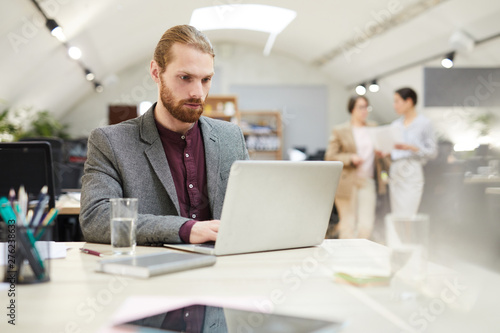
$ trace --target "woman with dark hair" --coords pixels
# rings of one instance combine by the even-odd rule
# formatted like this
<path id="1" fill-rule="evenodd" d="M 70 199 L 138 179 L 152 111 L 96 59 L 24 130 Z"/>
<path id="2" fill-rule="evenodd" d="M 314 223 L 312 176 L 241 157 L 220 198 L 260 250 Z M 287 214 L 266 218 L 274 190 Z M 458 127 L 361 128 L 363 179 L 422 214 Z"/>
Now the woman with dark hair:
<path id="1" fill-rule="evenodd" d="M 351 116 L 349 122 L 334 127 L 325 156 L 325 160 L 341 161 L 344 165 L 339 185 L 336 194 L 335 203 L 339 216 L 339 223 L 337 229 L 340 238 L 370 238 L 375 220 L 376 194 L 374 175 L 375 165 L 375 156 L 374 149 L 367 126 L 371 126 L 375 124 L 368 124 L 367 120 L 369 109 L 369 103 L 367 98 L 363 96 L 355 96 L 350 98 L 347 107 Z M 333 237 L 330 233 L 327 237 Z"/>
<path id="2" fill-rule="evenodd" d="M 401 117 L 393 121 L 392 125 L 399 129 L 403 135 L 403 142 L 395 145 L 391 153 L 390 181 L 389 185 L 390 189 L 391 212 L 395 214 L 410 215 L 417 214 L 421 199 L 424 183 L 423 166 L 428 160 L 436 157 L 437 153 L 437 147 L 433 129 L 431 122 L 428 118 L 418 113 L 415 108 L 417 101 L 417 94 L 412 88 L 401 88 L 396 91 L 394 95 L 394 109 Z"/>

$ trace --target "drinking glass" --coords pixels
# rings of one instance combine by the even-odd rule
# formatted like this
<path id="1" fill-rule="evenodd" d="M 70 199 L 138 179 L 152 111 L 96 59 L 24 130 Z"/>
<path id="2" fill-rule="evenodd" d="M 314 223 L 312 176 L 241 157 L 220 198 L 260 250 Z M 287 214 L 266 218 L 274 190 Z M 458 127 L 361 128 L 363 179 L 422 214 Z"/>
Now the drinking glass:
<path id="1" fill-rule="evenodd" d="M 111 240 L 112 250 L 114 254 L 119 255 L 125 254 L 128 255 L 134 254 L 136 243 L 136 225 L 138 210 L 138 199 L 134 198 L 115 198 L 110 199 L 111 207 L 111 217 L 110 221 L 111 233 Z"/>
<path id="2" fill-rule="evenodd" d="M 426 277 L 427 259 L 427 254 L 429 235 L 429 216 L 424 214 L 419 214 L 408 216 L 390 214 L 385 217 L 386 244 L 391 250 L 390 258 L 392 278 L 391 281 L 391 287 L 394 297 L 401 299 L 407 299 L 417 297 Z"/>

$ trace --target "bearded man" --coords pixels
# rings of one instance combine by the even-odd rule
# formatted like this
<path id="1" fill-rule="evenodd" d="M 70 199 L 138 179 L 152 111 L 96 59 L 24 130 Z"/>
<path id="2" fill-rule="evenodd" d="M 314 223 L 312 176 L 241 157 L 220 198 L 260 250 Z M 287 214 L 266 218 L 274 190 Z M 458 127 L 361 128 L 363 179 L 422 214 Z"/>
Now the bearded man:
<path id="1" fill-rule="evenodd" d="M 93 130 L 88 139 L 88 151 L 82 181 L 80 224 L 86 242 L 110 243 L 110 198 L 138 198 L 138 217 L 136 223 L 136 239 L 138 245 L 161 245 L 167 243 L 202 243 L 216 240 L 227 182 L 231 165 L 236 160 L 249 159 L 242 132 L 239 127 L 231 123 L 201 116 L 205 100 L 209 92 L 214 71 L 214 51 L 208 38 L 192 26 L 180 25 L 171 28 L 164 33 L 156 48 L 150 66 L 150 75 L 158 86 L 158 101 L 142 116 L 119 124 Z"/>

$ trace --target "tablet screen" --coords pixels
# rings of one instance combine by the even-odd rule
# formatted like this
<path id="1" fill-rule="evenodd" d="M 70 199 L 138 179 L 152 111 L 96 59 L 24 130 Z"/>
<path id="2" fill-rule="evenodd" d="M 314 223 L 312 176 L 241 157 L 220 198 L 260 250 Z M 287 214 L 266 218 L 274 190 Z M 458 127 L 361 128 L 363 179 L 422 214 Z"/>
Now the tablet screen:
<path id="1" fill-rule="evenodd" d="M 331 332 L 338 332 L 341 327 L 340 323 L 307 318 L 303 318 L 276 314 L 271 314 L 240 310 L 229 308 L 195 304 L 163 313 L 124 323 L 118 326 L 125 327 L 133 332 L 157 332 L 218 333 L 264 333 L 275 332 L 298 333 Z"/>

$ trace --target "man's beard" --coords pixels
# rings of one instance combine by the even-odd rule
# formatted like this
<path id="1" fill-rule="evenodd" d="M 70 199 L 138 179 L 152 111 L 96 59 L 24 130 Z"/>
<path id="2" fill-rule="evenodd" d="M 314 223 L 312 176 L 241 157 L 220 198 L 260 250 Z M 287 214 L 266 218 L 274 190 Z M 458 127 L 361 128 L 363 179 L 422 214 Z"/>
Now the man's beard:
<path id="1" fill-rule="evenodd" d="M 163 104 L 171 115 L 176 119 L 182 122 L 187 123 L 193 123 L 197 121 L 200 117 L 203 112 L 204 104 L 201 99 L 197 98 L 186 99 L 180 100 L 177 104 L 172 93 L 162 80 L 160 88 L 160 97 Z M 192 109 L 183 105 L 187 103 L 188 104 L 194 103 L 195 104 L 200 104 L 200 107 L 197 109 Z"/>

